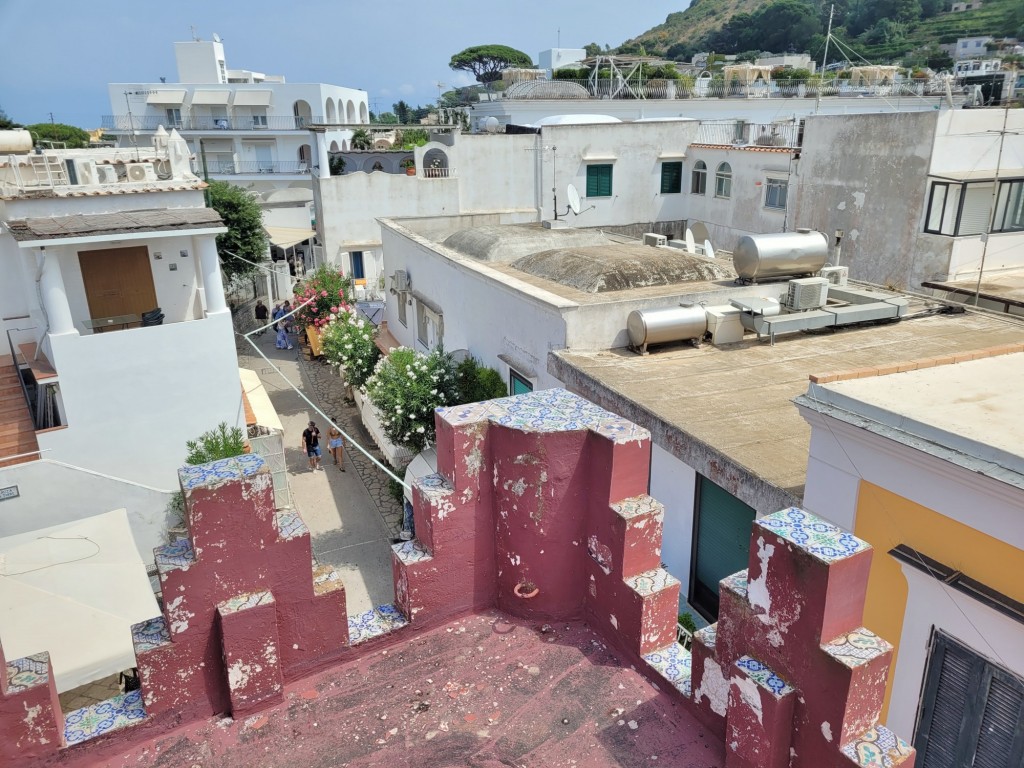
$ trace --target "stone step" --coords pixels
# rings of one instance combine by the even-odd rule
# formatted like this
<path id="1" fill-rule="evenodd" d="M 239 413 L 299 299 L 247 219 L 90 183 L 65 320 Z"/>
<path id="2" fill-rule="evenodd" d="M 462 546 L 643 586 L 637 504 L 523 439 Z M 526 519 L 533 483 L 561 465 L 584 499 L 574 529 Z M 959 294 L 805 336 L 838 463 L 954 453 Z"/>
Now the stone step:
<path id="1" fill-rule="evenodd" d="M 690 652 L 677 642 L 674 642 L 670 645 L 646 654 L 642 658 L 654 671 L 668 682 L 685 697 L 689 698 L 691 694 L 691 673 L 692 661 Z"/>
<path id="2" fill-rule="evenodd" d="M 883 725 L 876 725 L 841 747 L 841 752 L 849 761 L 850 765 L 862 768 L 895 768 L 901 764 L 912 763 L 916 753 L 912 747 Z"/>
<path id="3" fill-rule="evenodd" d="M 625 583 L 638 594 L 642 596 L 652 595 L 679 585 L 679 581 L 666 570 L 659 567 L 624 579 Z"/>
<path id="4" fill-rule="evenodd" d="M 80 709 L 71 711 L 65 715 L 65 739 L 68 746 L 78 744 L 98 737 L 111 732 L 140 724 L 146 719 L 141 690 L 134 690 Z"/>

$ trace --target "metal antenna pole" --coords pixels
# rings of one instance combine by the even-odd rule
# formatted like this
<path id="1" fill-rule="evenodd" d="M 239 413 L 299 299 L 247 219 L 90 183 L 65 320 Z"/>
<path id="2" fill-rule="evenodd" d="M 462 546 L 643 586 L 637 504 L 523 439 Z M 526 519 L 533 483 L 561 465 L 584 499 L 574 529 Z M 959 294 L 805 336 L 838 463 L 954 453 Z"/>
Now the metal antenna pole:
<path id="1" fill-rule="evenodd" d="M 993 193 L 991 205 L 991 211 L 986 231 L 983 236 L 983 248 L 973 305 L 978 306 L 980 298 L 980 291 L 988 245 L 993 228 L 993 224 L 997 213 L 999 186 L 999 174 L 1004 143 L 1007 132 L 1007 124 L 1009 112 L 1008 105 L 1004 110 L 1004 119 L 1001 131 L 997 161 L 993 182 Z"/>
<path id="2" fill-rule="evenodd" d="M 831 38 L 831 33 L 834 11 L 834 3 L 830 7 L 830 13 L 825 45 L 822 62 L 822 79 L 826 71 L 828 49 Z M 817 113 L 820 105 L 821 91 L 822 93 L 824 81 L 822 80 L 818 85 L 816 98 L 815 113 Z"/>

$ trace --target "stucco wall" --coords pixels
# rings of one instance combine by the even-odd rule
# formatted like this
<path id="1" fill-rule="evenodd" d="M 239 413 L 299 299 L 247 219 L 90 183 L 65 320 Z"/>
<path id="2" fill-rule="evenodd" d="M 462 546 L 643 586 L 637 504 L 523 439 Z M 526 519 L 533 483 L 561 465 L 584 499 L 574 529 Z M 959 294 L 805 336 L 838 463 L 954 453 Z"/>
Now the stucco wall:
<path id="1" fill-rule="evenodd" d="M 681 596 L 688 596 L 693 540 L 694 505 L 696 497 L 696 472 L 656 444 L 652 444 L 650 479 L 650 494 L 664 505 L 665 511 L 661 557 L 666 569 L 682 583 Z"/>
<path id="2" fill-rule="evenodd" d="M 440 247 L 396 225 L 383 227 L 385 272 L 389 275 L 402 268 L 409 273 L 414 294 L 425 297 L 442 310 L 444 326 L 443 344 L 446 350 L 467 349 L 485 364 L 498 370 L 508 380 L 508 363 L 498 355 L 513 360 L 522 373 L 533 379 L 536 390 L 558 386 L 558 380 L 547 372 L 545 362 L 548 350 L 565 348 L 566 328 L 559 307 L 491 277 L 487 267 L 466 257 L 446 258 L 433 250 Z M 413 296 L 413 304 L 407 306 L 407 327 L 399 321 L 396 295 L 388 294 L 385 312 L 389 330 L 402 345 L 426 351 L 416 338 L 416 312 L 418 299 Z"/>
<path id="3" fill-rule="evenodd" d="M 950 238 L 921 237 L 933 143 L 938 113 L 869 114 L 850 119 L 822 116 L 807 117 L 800 169 L 800 190 L 793 210 L 791 227 L 808 227 L 832 235 L 835 230 L 844 230 L 841 263 L 850 267 L 851 277 L 868 282 L 918 288 L 923 280 L 946 274 L 949 258 Z"/>
<path id="4" fill-rule="evenodd" d="M 230 313 L 226 310 L 202 320 L 84 336 L 69 334 L 50 337 L 68 427 L 38 434 L 39 444 L 49 458 L 158 488 L 176 488 L 176 471 L 185 458 L 185 443 L 223 421 L 232 427 L 244 419 Z"/>

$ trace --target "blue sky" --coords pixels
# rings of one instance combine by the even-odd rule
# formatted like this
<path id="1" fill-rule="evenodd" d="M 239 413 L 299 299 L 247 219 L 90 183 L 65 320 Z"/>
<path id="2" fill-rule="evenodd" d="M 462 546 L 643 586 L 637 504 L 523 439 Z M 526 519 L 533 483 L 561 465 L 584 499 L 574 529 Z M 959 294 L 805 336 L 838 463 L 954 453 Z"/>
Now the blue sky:
<path id="1" fill-rule="evenodd" d="M 0 27 L 4 32 L 0 53 L 0 106 L 10 117 L 25 124 L 48 121 L 51 110 L 56 121 L 94 128 L 110 110 L 106 89 L 107 82 L 158 82 L 161 75 L 176 81 L 172 42 L 191 39 L 190 25 L 203 40 L 218 32 L 224 42 L 229 67 L 284 75 L 289 82 L 324 82 L 368 90 L 371 107 L 385 112 L 400 98 L 414 105 L 436 100 L 438 80 L 449 86 L 472 83 L 472 77 L 447 69 L 450 55 L 474 44 L 499 43 L 518 48 L 536 59 L 540 50 L 556 47 L 560 28 L 562 47 L 581 47 L 590 41 L 615 46 L 661 22 L 671 12 L 684 9 L 689 0 L 641 0 L 637 3 L 605 0 L 521 0 L 505 3 L 466 0 L 359 2 L 348 0 L 295 0 L 291 2 L 259 0 L 163 0 L 111 5 L 67 0 L 0 0 Z"/>

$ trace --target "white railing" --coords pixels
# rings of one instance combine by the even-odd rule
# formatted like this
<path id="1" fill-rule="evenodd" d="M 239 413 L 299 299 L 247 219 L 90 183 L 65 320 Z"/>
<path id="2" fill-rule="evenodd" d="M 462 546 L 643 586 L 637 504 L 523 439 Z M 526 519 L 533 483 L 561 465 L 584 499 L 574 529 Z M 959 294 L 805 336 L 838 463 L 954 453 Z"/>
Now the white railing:
<path id="1" fill-rule="evenodd" d="M 426 178 L 456 178 L 456 173 L 455 169 L 447 167 L 429 167 L 421 169 L 421 175 Z"/>

